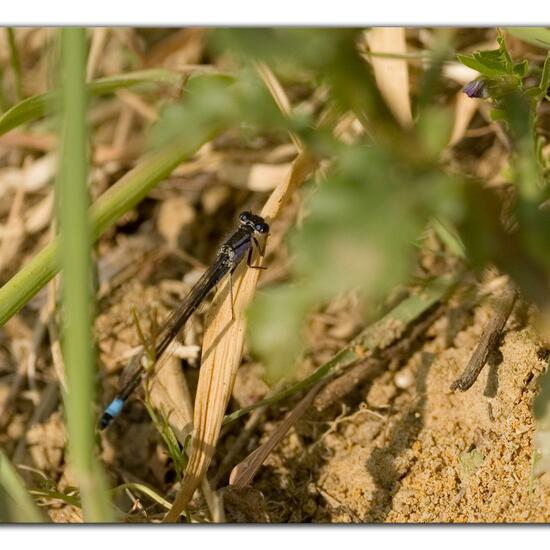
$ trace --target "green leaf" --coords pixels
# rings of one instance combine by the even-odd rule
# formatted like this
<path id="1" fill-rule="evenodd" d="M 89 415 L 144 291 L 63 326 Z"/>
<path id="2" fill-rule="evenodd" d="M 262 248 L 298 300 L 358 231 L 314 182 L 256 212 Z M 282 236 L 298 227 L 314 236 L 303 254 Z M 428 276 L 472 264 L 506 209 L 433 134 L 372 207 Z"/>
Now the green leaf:
<path id="1" fill-rule="evenodd" d="M 544 63 L 539 86 L 540 90 L 540 96 L 541 100 L 548 92 L 548 89 L 550 85 L 550 51 L 547 55 Z"/>
<path id="2" fill-rule="evenodd" d="M 539 27 L 523 27 L 519 28 L 507 28 L 506 31 L 517 38 L 541 48 L 550 49 L 550 29 Z"/>
<path id="3" fill-rule="evenodd" d="M 457 55 L 458 59 L 467 66 L 479 72 L 484 76 L 491 79 L 496 79 L 513 75 L 521 78 L 527 73 L 528 67 L 527 61 L 523 61 L 515 65 L 507 50 L 503 36 L 498 36 L 497 40 L 499 44 L 499 48 L 494 50 L 477 51 L 470 55 Z M 516 86 L 522 83 L 517 82 Z"/>
<path id="4" fill-rule="evenodd" d="M 488 51 L 484 52 L 478 52 L 474 53 L 474 56 L 479 63 L 483 66 L 483 73 L 489 77 L 497 77 L 509 74 L 508 66 L 498 51 Z"/>
<path id="5" fill-rule="evenodd" d="M 112 93 L 118 89 L 147 84 L 166 84 L 177 87 L 182 85 L 183 79 L 182 75 L 176 72 L 162 69 L 153 69 L 117 75 L 96 80 L 87 85 L 88 93 L 94 96 L 100 96 Z M 55 91 L 27 98 L 13 106 L 0 117 L 0 135 L 5 133 L 25 123 L 55 112 L 59 99 L 59 92 Z"/>
<path id="6" fill-rule="evenodd" d="M 488 51 L 486 52 L 475 52 L 472 56 L 458 55 L 458 59 L 465 65 L 479 72 L 484 76 L 491 78 L 496 78 L 508 74 L 506 65 L 498 56 L 492 55 L 495 53 Z"/>
<path id="7" fill-rule="evenodd" d="M 513 71 L 519 78 L 523 79 L 527 74 L 529 68 L 529 64 L 527 60 L 523 60 L 525 61 L 518 63 L 513 66 Z"/>
<path id="8" fill-rule="evenodd" d="M 484 74 L 485 65 L 472 55 L 468 55 L 458 54 L 457 57 L 460 62 L 466 66 L 483 74 Z"/>
<path id="9" fill-rule="evenodd" d="M 506 67 L 508 73 L 513 72 L 513 62 L 511 57 L 506 47 L 505 40 L 503 35 L 501 31 L 498 31 L 497 41 L 499 45 L 499 49 L 498 51 L 501 58 Z"/>

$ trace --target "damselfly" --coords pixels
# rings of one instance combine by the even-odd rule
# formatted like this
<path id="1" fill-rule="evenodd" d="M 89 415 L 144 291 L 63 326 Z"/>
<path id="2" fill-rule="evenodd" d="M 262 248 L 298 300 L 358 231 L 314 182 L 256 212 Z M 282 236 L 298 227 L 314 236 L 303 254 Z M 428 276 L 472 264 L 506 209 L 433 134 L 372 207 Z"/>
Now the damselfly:
<path id="1" fill-rule="evenodd" d="M 269 231 L 269 226 L 262 217 L 246 211 L 240 214 L 239 218 L 240 226 L 234 231 L 221 246 L 214 261 L 192 288 L 182 303 L 164 322 L 159 329 L 153 344 L 149 341 L 130 361 L 123 371 L 119 383 L 119 391 L 113 400 L 104 411 L 99 422 L 100 429 L 104 429 L 119 415 L 132 392 L 137 388 L 146 372 L 144 365 L 152 351 L 154 361 L 158 361 L 192 315 L 214 287 L 228 274 L 232 273 L 247 254 L 247 263 L 249 267 L 256 267 L 251 265 L 251 259 L 254 245 L 260 249 L 256 235 L 266 235 Z M 153 350 L 147 349 L 153 346 Z"/>

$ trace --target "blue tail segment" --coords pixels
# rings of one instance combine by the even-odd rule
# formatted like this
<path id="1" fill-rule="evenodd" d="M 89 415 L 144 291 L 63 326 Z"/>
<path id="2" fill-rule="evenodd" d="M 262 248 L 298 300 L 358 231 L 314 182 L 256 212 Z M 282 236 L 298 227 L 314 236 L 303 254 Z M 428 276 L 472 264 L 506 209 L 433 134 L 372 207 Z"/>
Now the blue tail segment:
<path id="1" fill-rule="evenodd" d="M 99 421 L 99 425 L 101 429 L 105 429 L 115 417 L 119 415 L 123 408 L 124 404 L 124 400 L 118 397 L 111 402 L 105 410 Z"/>

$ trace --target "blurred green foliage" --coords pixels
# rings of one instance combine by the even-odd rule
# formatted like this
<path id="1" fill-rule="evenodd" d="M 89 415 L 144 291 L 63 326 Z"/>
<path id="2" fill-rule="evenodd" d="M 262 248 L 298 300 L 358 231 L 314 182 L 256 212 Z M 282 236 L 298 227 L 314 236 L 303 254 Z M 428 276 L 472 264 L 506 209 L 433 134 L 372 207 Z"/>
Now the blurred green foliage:
<path id="1" fill-rule="evenodd" d="M 477 52 L 470 56 L 458 56 L 464 63 L 479 70 L 487 92 L 487 99 L 493 106 L 492 116 L 502 124 L 510 140 L 509 171 L 512 185 L 513 206 L 505 207 L 506 196 L 491 191 L 479 184 L 465 186 L 465 216 L 463 222 L 463 234 L 473 266 L 482 268 L 489 263 L 493 263 L 513 277 L 527 297 L 545 306 L 549 304 L 548 287 L 548 274 L 550 270 L 550 217 L 546 209 L 540 207 L 548 197 L 548 161 L 542 155 L 542 144 L 545 140 L 537 129 L 539 123 L 540 103 L 546 99 L 550 74 L 550 54 L 542 67 L 530 67 L 527 61 L 514 62 L 507 49 L 504 36 L 497 37 L 499 49 L 485 52 Z M 513 223 L 516 229 L 509 230 Z M 503 222 L 503 211 L 506 218 Z"/>
<path id="2" fill-rule="evenodd" d="M 547 175 L 537 130 L 538 105 L 545 100 L 550 71 L 548 62 L 541 68 L 510 57 L 503 34 L 498 34 L 499 49 L 458 57 L 465 64 L 479 71 L 496 119 L 500 119 L 512 145 L 508 167 L 518 196 L 512 207 L 505 208 L 505 198 L 469 176 L 446 170 L 440 160 L 448 142 L 453 119 L 448 101 L 441 101 L 441 68 L 452 52 L 452 31 L 438 30 L 430 65 L 421 72 L 413 93 L 414 127 L 401 128 L 378 91 L 370 65 L 365 61 L 358 46 L 365 36 L 360 29 L 275 29 L 228 29 L 215 32 L 211 43 L 215 52 L 229 53 L 238 69 L 231 78 L 198 77 L 190 82 L 183 101 L 168 108 L 153 133 L 157 144 L 205 124 L 243 127 L 251 125 L 259 131 L 295 131 L 309 151 L 328 162 L 321 185 L 311 184 L 303 208 L 307 212 L 302 225 L 289 236 L 294 272 L 291 281 L 260 293 L 250 311 L 251 345 L 268 367 L 269 377 L 274 380 L 290 372 L 302 350 L 302 329 L 307 314 L 337 294 L 351 288 L 358 289 L 366 304 L 376 304 L 394 287 L 410 280 L 417 252 L 415 246 L 432 220 L 457 230 L 464 243 L 466 261 L 478 271 L 493 263 L 511 275 L 529 298 L 543 304 L 548 298 L 550 228 L 548 215 L 539 207 L 547 196 Z M 313 91 L 320 86 L 327 90 L 325 110 L 315 115 L 291 114 L 289 121 L 280 114 L 253 69 L 257 61 L 266 62 L 284 84 L 301 83 Z M 351 145 L 335 138 L 333 128 L 343 113 L 353 113 L 366 130 L 363 137 Z"/>
<path id="3" fill-rule="evenodd" d="M 150 137 L 152 146 L 159 149 L 176 140 L 181 143 L 194 142 L 196 135 L 208 134 L 213 136 L 230 127 L 252 125 L 255 129 L 268 128 L 272 131 L 290 128 L 289 124 L 281 114 L 256 73 L 250 68 L 245 68 L 235 76 L 213 75 L 202 75 L 190 77 L 181 102 L 170 104 L 164 108 L 161 119 L 152 129 Z"/>
<path id="4" fill-rule="evenodd" d="M 503 271 L 509 273 L 521 288 L 524 295 L 542 306 L 543 317 L 550 314 L 549 280 L 550 268 L 550 216 L 545 202 L 548 198 L 548 160 L 543 156 L 542 146 L 546 141 L 540 132 L 540 103 L 549 99 L 548 90 L 550 82 L 550 51 L 542 67 L 530 67 L 527 61 L 514 62 L 507 50 L 504 36 L 497 37 L 499 49 L 486 52 L 477 52 L 470 56 L 459 56 L 461 61 L 480 72 L 487 92 L 488 100 L 494 104 L 493 119 L 501 121 L 508 132 L 512 147 L 509 160 L 511 178 L 514 185 L 514 199 L 513 206 L 505 209 L 502 198 L 478 185 L 469 185 L 466 194 L 466 219 L 464 235 L 471 261 L 479 268 L 490 262 L 495 264 Z M 550 370 L 539 379 L 540 392 L 534 403 L 534 411 L 538 421 L 536 444 L 541 454 L 540 467 L 550 470 Z M 550 41 L 545 42 L 550 36 L 549 29 L 515 29 L 514 34 L 539 46 L 550 48 Z M 508 225 L 502 219 L 502 211 L 506 211 Z M 509 228 L 512 222 L 516 226 L 512 232 Z"/>

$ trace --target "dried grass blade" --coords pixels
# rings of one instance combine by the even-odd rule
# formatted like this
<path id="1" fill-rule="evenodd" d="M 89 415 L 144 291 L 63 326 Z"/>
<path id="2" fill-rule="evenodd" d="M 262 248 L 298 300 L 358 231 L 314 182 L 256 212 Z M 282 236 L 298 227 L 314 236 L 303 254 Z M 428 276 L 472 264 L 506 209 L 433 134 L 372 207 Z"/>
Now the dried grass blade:
<path id="1" fill-rule="evenodd" d="M 163 416 L 168 422 L 182 445 L 190 432 L 193 414 L 193 407 L 191 395 L 184 375 L 180 367 L 180 361 L 171 355 L 166 361 L 155 364 L 155 371 L 151 379 L 150 399 L 154 408 L 160 410 Z"/>
<path id="2" fill-rule="evenodd" d="M 97 27 L 92 30 L 91 44 L 86 69 L 86 80 L 87 82 L 91 81 L 100 62 L 110 30 L 108 27 Z"/>
<path id="3" fill-rule="evenodd" d="M 262 62 L 257 62 L 255 65 L 256 69 L 270 92 L 274 100 L 282 113 L 288 118 L 290 117 L 292 110 L 291 104 L 283 88 L 276 77 L 268 66 Z M 293 132 L 289 132 L 291 138 L 298 152 L 302 152 L 304 149 L 303 145 L 299 137 Z"/>
<path id="4" fill-rule="evenodd" d="M 310 406 L 318 392 L 325 383 L 325 380 L 317 383 L 283 420 L 268 439 L 268 441 L 256 449 L 232 470 L 229 481 L 230 485 L 241 488 L 250 484 L 255 476 L 260 467 L 271 452 L 280 442 L 286 435 L 289 430 L 303 415 Z"/>
<path id="5" fill-rule="evenodd" d="M 392 111 L 403 127 L 408 127 L 412 125 L 412 116 L 410 98 L 410 87 L 407 61 L 403 59 L 393 59 L 382 57 L 370 56 L 378 88 Z M 367 39 L 370 50 L 377 53 L 406 54 L 405 28 L 400 27 L 378 27 L 370 30 L 367 35 Z"/>
<path id="6" fill-rule="evenodd" d="M 455 115 L 453 128 L 449 142 L 449 145 L 453 145 L 460 141 L 464 136 L 472 119 L 476 112 L 479 106 L 480 100 L 474 99 L 469 97 L 464 93 L 461 90 L 457 95 L 455 106 Z"/>
<path id="7" fill-rule="evenodd" d="M 208 314 L 204 339 L 202 363 L 196 395 L 194 417 L 194 435 L 189 459 L 180 490 L 177 495 L 172 508 L 164 518 L 164 522 L 175 522 L 182 511 L 186 508 L 207 470 L 213 455 L 237 371 L 241 361 L 246 329 L 245 310 L 252 300 L 260 273 L 259 269 L 248 269 L 242 263 L 233 275 L 233 307 L 231 303 L 230 280 L 226 280 L 217 293 Z M 306 153 L 300 153 L 294 162 L 287 178 L 274 190 L 260 214 L 270 221 L 276 217 L 297 186 L 302 183 L 318 163 L 312 156 Z"/>

